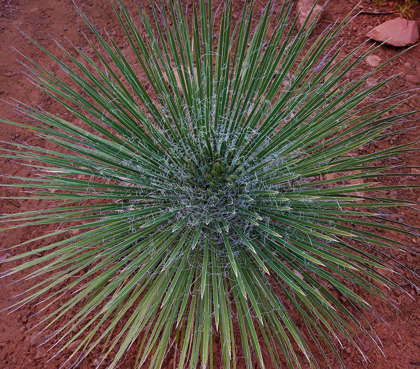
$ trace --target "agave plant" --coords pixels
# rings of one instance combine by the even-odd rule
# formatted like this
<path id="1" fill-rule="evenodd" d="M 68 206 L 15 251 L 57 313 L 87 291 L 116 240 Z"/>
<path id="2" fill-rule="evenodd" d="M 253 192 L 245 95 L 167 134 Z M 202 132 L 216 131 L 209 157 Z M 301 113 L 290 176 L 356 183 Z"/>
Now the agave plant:
<path id="1" fill-rule="evenodd" d="M 202 0 L 190 10 L 178 2 L 152 3 L 150 12 L 139 6 L 133 16 L 119 0 L 113 7 L 136 62 L 129 63 L 127 49 L 122 51 L 112 37 L 105 36 L 80 12 L 93 34 L 89 52 L 79 47 L 58 45 L 66 56 L 60 59 L 32 40 L 62 68 L 62 79 L 26 57 L 33 81 L 78 120 L 77 125 L 41 109 L 22 104 L 15 108 L 33 122 L 28 125 L 2 121 L 26 128 L 56 145 L 54 150 L 15 143 L 3 156 L 21 159 L 23 165 L 36 168 L 38 175 L 18 185 L 27 193 L 17 199 L 44 200 L 46 209 L 2 216 L 8 229 L 38 225 L 61 225 L 57 230 L 18 245 L 34 247 L 8 260 L 23 260 L 6 274 L 20 273 L 24 279 L 36 278 L 37 283 L 11 308 L 38 302 L 55 307 L 39 321 L 48 332 L 55 355 L 72 346 L 70 361 L 77 364 L 99 346 L 102 350 L 101 362 L 113 369 L 133 345 L 138 352 L 135 367 L 161 368 L 170 353 L 177 368 L 236 367 L 238 358 L 244 359 L 243 367 L 300 367 L 304 361 L 312 367 L 327 367 L 340 360 L 340 346 L 352 344 L 363 354 L 359 333 L 379 346 L 379 340 L 360 313 L 373 310 L 363 296 L 373 295 L 389 301 L 382 285 L 399 288 L 394 278 L 387 278 L 388 271 L 402 278 L 398 270 L 405 268 L 389 256 L 388 249 L 405 250 L 409 247 L 374 230 L 390 230 L 397 234 L 411 234 L 411 229 L 387 218 L 387 207 L 404 206 L 407 202 L 380 197 L 378 191 L 398 188 L 380 185 L 375 178 L 399 175 L 398 166 L 384 165 L 385 160 L 411 150 L 407 145 L 358 156 L 357 149 L 390 133 L 387 129 L 412 113 L 390 115 L 402 101 L 401 94 L 379 100 L 367 100 L 391 79 L 366 83 L 375 70 L 349 82 L 343 77 L 376 49 L 370 47 L 342 55 L 338 36 L 349 19 L 311 38 L 316 18 L 297 30 L 297 20 L 291 17 L 292 3 L 287 0 L 276 17 L 270 0 L 256 22 L 252 2 L 246 3 L 238 22 L 232 22 L 232 1 L 221 5 L 222 14 L 213 13 L 213 5 Z M 214 355 L 216 344 L 221 346 L 221 355 Z M 50 239 L 46 247 L 38 244 Z"/>

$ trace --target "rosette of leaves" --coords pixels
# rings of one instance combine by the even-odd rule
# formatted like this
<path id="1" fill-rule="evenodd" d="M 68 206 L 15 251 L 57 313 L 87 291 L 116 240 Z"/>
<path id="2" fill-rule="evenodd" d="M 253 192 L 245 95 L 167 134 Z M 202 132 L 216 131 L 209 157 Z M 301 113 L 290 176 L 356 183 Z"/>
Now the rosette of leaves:
<path id="1" fill-rule="evenodd" d="M 114 9 L 130 49 L 122 50 L 112 38 L 104 35 L 81 13 L 93 35 L 89 52 L 72 45 L 61 48 L 66 57 L 59 58 L 33 41 L 59 65 L 66 76 L 62 79 L 27 57 L 27 64 L 34 82 L 79 121 L 77 125 L 42 109 L 20 104 L 16 109 L 34 123 L 29 125 L 7 122 L 29 130 L 55 144 L 56 150 L 16 143 L 2 155 L 37 168 L 39 177 L 25 178 L 20 187 L 32 193 L 17 198 L 45 201 L 45 209 L 2 216 L 8 229 L 38 225 L 58 225 L 57 230 L 18 245 L 32 245 L 32 249 L 8 260 L 24 260 L 7 274 L 24 273 L 23 279 L 36 278 L 37 282 L 13 307 L 41 301 L 56 308 L 39 320 L 53 343 L 51 351 L 58 355 L 71 345 L 70 361 L 78 363 L 98 346 L 102 348 L 101 362 L 113 369 L 133 345 L 138 352 L 136 367 L 160 368 L 170 354 L 176 367 L 234 367 L 241 357 L 246 368 L 266 365 L 300 367 L 303 361 L 322 368 L 340 359 L 339 347 L 350 344 L 364 351 L 356 337 L 360 332 L 379 346 L 379 341 L 360 312 L 372 310 L 363 296 L 372 295 L 389 300 L 381 286 L 399 287 L 385 272 L 403 269 L 388 255 L 388 249 L 408 249 L 402 242 L 377 233 L 376 229 L 410 235 L 410 229 L 386 218 L 387 208 L 408 203 L 378 196 L 377 191 L 399 187 L 379 185 L 374 178 L 396 175 L 396 166 L 380 164 L 411 149 L 406 145 L 358 155 L 357 149 L 388 134 L 390 126 L 411 114 L 391 114 L 403 100 L 401 94 L 378 100 L 369 100 L 389 79 L 366 83 L 375 70 L 349 82 L 344 76 L 375 50 L 358 48 L 346 55 L 340 54 L 341 45 L 337 37 L 348 20 L 327 29 L 319 37 L 310 37 L 317 18 L 298 29 L 291 15 L 292 3 L 287 1 L 275 15 L 271 0 L 257 18 L 252 3 L 246 3 L 237 23 L 232 20 L 232 1 L 216 9 L 202 1 L 188 9 L 179 2 L 152 3 L 148 12 L 139 5 L 134 15 L 118 0 Z M 36 244 L 56 237 L 45 246 Z"/>

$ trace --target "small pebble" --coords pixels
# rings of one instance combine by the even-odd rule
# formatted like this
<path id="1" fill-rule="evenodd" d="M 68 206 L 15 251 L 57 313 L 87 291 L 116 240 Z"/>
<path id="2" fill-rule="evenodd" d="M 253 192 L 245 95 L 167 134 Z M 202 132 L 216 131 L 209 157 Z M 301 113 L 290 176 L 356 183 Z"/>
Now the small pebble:
<path id="1" fill-rule="evenodd" d="M 346 353 L 349 354 L 350 354 L 352 350 L 351 351 L 351 347 L 347 347 L 345 350 Z"/>
<path id="2" fill-rule="evenodd" d="M 406 76 L 405 79 L 409 82 L 417 84 L 420 83 L 420 80 L 418 76 L 417 78 L 417 76 L 413 74 L 410 74 Z"/>
<path id="3" fill-rule="evenodd" d="M 45 348 L 41 347 L 39 349 L 38 347 L 37 353 L 35 357 L 35 359 L 39 359 L 45 357 L 47 354 L 47 350 Z"/>
<path id="4" fill-rule="evenodd" d="M 381 61 L 381 58 L 379 56 L 375 55 L 370 55 L 366 58 L 366 62 L 369 66 L 374 67 L 376 67 L 380 65 Z"/>
<path id="5" fill-rule="evenodd" d="M 67 347 L 68 350 L 72 351 L 76 350 L 82 341 L 83 340 L 77 340 L 73 342 Z"/>

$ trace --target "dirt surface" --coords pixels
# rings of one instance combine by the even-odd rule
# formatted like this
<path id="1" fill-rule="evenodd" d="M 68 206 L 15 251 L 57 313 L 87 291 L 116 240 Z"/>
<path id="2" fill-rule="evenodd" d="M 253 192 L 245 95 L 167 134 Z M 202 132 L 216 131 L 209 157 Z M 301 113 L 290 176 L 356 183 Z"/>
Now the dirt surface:
<path id="1" fill-rule="evenodd" d="M 54 62 L 27 40 L 19 29 L 54 53 L 58 50 L 53 38 L 63 42 L 67 38 L 77 45 L 88 45 L 83 35 L 87 28 L 74 9 L 71 0 L 0 0 L 0 98 L 8 102 L 14 99 L 44 108 L 69 119 L 65 110 L 37 89 L 26 77 L 24 67 L 17 62 L 22 59 L 14 48 L 56 73 L 58 69 Z M 382 340 L 384 356 L 368 342 L 364 342 L 364 351 L 367 361 L 353 348 L 344 346 L 340 350 L 344 361 L 348 368 L 404 369 L 420 367 L 420 314 L 419 293 L 408 284 L 404 286 L 407 294 L 391 290 L 390 294 L 396 299 L 399 305 L 396 309 L 383 302 L 367 297 L 375 311 L 382 319 L 372 316 L 365 316 Z M 54 351 L 47 351 L 52 345 L 38 346 L 53 328 L 42 331 L 37 325 L 45 311 L 36 316 L 42 306 L 30 305 L 12 313 L 0 312 L 0 369 L 43 368 L 59 368 L 70 354 L 68 350 L 51 359 Z M 382 97 L 401 91 L 420 87 L 420 46 L 416 45 L 383 69 L 381 73 L 385 76 L 401 74 L 374 97 Z M 124 42 L 118 23 L 108 0 L 77 1 L 82 10 L 86 12 L 100 29 L 105 29 L 119 41 Z M 349 27 L 342 33 L 346 44 L 341 48 L 344 54 L 366 40 L 365 33 L 383 21 L 395 18 L 396 14 L 377 15 L 361 14 L 355 18 Z M 0 260 L 23 250 L 3 250 L 18 243 L 43 234 L 50 229 L 46 227 L 32 227 L 22 230 L 5 232 L 0 235 Z M 319 32 L 331 23 L 344 17 L 358 4 L 360 0 L 336 0 L 329 2 L 315 32 Z M 411 123 L 414 128 L 408 132 L 392 134 L 388 139 L 363 148 L 360 152 L 370 152 L 387 147 L 420 140 L 420 126 L 418 120 Z M 49 144 L 21 128 L 0 124 L 0 141 L 5 142 L 24 142 L 45 147 Z M 13 283 L 18 277 L 0 278 L 0 310 L 11 305 L 10 297 L 33 285 L 36 281 Z M 0 199 L 1 213 L 7 213 L 42 208 L 43 204 L 37 201 Z M 1 173 L 15 176 L 34 177 L 36 170 L 21 166 L 12 160 L 0 158 Z M 394 220 L 420 226 L 420 212 L 399 209 L 394 211 Z M 395 258 L 415 271 L 420 271 L 420 257 L 414 253 L 395 253 Z M 420 191 L 408 189 L 403 191 L 386 193 L 390 197 L 420 201 Z M 0 102 L 2 118 L 25 123 L 24 118 L 14 115 L 12 107 L 5 102 Z M 402 50 L 382 45 L 374 54 L 384 62 Z M 97 349 L 78 368 L 94 368 L 101 353 Z M 410 166 L 420 166 L 420 157 L 415 153 L 411 153 L 401 159 L 401 163 Z M 401 111 L 418 109 L 420 105 L 420 96 L 416 96 L 402 105 Z M 347 76 L 350 80 L 373 68 L 365 62 Z M 134 361 L 133 354 L 128 354 L 125 360 L 120 364 L 119 368 L 131 368 Z M 1 196 L 16 196 L 19 190 L 12 188 L 1 188 Z M 395 178 L 393 183 L 414 184 L 416 179 L 409 178 Z M 237 18 L 242 7 L 242 1 L 234 1 L 234 14 Z M 407 238 L 402 240 L 413 246 L 420 245 L 420 239 Z M 370 11 L 369 1 L 361 1 L 358 9 Z M 420 20 L 420 5 L 412 13 L 414 20 Z M 394 3 L 390 2 L 388 7 L 381 7 L 381 11 L 392 11 Z M 216 343 L 214 347 L 216 357 L 220 356 L 220 346 Z M 172 358 L 168 357 L 166 368 L 172 368 Z M 0 178 L 1 183 L 12 183 L 9 179 Z M 257 8 L 261 9 L 263 1 L 256 1 Z M 373 44 L 370 40 L 362 48 L 367 48 Z M 420 173 L 420 169 L 412 168 L 412 173 Z M 0 272 L 4 272 L 6 267 L 0 264 Z M 242 368 L 240 360 L 238 368 Z M 337 361 L 335 367 L 340 367 Z"/>

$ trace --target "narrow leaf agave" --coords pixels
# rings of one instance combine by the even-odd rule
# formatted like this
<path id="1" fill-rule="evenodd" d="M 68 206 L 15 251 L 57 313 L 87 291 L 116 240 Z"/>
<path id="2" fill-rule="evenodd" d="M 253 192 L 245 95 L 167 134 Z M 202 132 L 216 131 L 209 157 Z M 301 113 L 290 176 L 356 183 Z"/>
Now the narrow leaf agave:
<path id="1" fill-rule="evenodd" d="M 100 362 L 113 369 L 133 345 L 138 352 L 135 367 L 160 368 L 175 345 L 174 368 L 236 367 L 238 358 L 243 360 L 243 367 L 300 367 L 304 361 L 312 367 L 325 367 L 340 362 L 339 347 L 346 341 L 364 353 L 357 335 L 363 333 L 378 346 L 379 341 L 360 312 L 372 310 L 363 296 L 372 295 L 389 300 L 381 286 L 399 287 L 385 272 L 392 271 L 402 279 L 387 249 L 409 249 L 401 242 L 379 234 L 374 229 L 388 229 L 398 235 L 413 232 L 405 225 L 389 222 L 385 209 L 409 203 L 375 196 L 375 192 L 399 187 L 379 185 L 374 178 L 395 175 L 395 167 L 377 163 L 411 150 L 407 145 L 358 156 L 357 149 L 388 134 L 388 128 L 412 113 L 390 115 L 402 101 L 402 94 L 380 100 L 367 100 L 390 79 L 366 83 L 374 71 L 349 82 L 343 77 L 375 49 L 357 48 L 348 55 L 340 54 L 339 34 L 348 20 L 325 30 L 318 38 L 310 36 L 317 18 L 298 29 L 288 0 L 274 18 L 271 0 L 257 18 L 252 3 L 246 3 L 238 23 L 232 21 L 232 1 L 215 8 L 201 0 L 189 10 L 178 1 L 151 3 L 150 13 L 140 6 L 131 14 L 119 0 L 113 6 L 131 51 L 122 50 L 112 38 L 104 35 L 80 12 L 93 34 L 89 52 L 72 45 L 61 48 L 66 57 L 60 59 L 33 41 L 60 66 L 66 77 L 60 78 L 31 59 L 25 59 L 35 83 L 70 112 L 80 123 L 73 124 L 52 113 L 23 104 L 15 107 L 33 123 L 26 125 L 6 121 L 29 130 L 55 144 L 55 151 L 12 142 L 14 149 L 3 149 L 3 156 L 22 160 L 22 165 L 37 166 L 39 177 L 26 179 L 19 187 L 32 193 L 17 199 L 44 200 L 46 209 L 2 216 L 8 229 L 38 225 L 59 225 L 56 231 L 20 244 L 35 246 L 7 261 L 25 260 L 6 274 L 23 273 L 23 279 L 36 278 L 37 283 L 12 308 L 40 302 L 54 306 L 53 312 L 40 319 L 46 330 L 55 329 L 49 336 L 55 355 L 72 346 L 71 360 L 76 366 L 98 346 L 103 349 Z M 215 341 L 222 349 L 214 354 Z M 137 61 L 129 63 L 129 52 Z M 50 239 L 46 247 L 38 244 Z"/>

